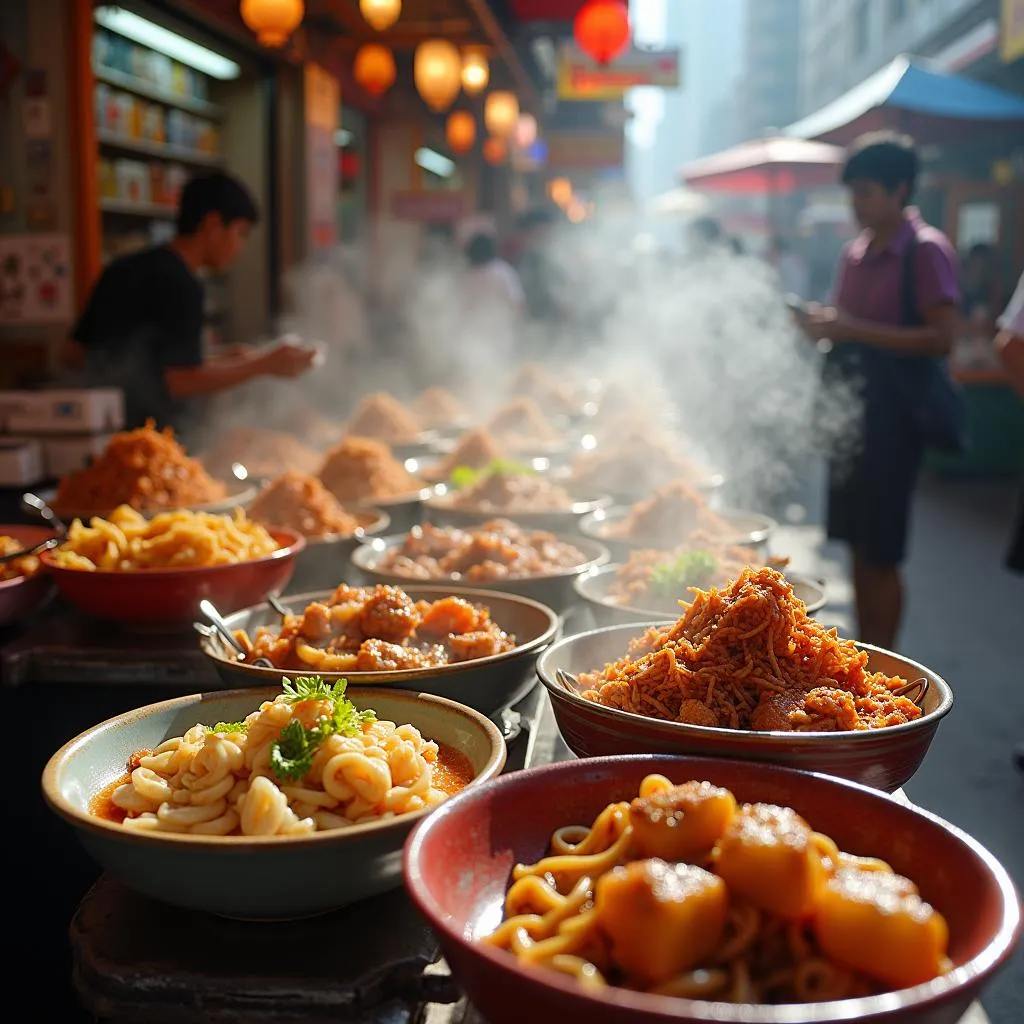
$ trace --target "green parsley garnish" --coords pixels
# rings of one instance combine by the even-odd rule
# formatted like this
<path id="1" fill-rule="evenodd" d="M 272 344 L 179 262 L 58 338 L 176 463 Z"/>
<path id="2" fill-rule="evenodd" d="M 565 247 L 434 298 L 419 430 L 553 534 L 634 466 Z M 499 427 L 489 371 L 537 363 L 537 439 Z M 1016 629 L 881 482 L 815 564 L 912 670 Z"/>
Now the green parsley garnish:
<path id="1" fill-rule="evenodd" d="M 331 701 L 332 709 L 330 714 L 322 715 L 312 727 L 307 729 L 297 719 L 293 719 L 281 732 L 271 746 L 271 768 L 279 779 L 298 782 L 310 769 L 317 748 L 332 735 L 354 736 L 360 733 L 364 724 L 376 720 L 373 710 L 358 711 L 345 696 L 348 680 L 340 680 L 332 685 L 318 676 L 283 679 L 284 700 L 290 704 L 310 700 Z"/>
<path id="2" fill-rule="evenodd" d="M 706 585 L 718 569 L 718 561 L 712 553 L 704 550 L 696 550 L 683 553 L 670 561 L 655 566 L 651 573 L 651 589 L 660 595 L 674 598 L 682 596 L 689 587 Z"/>
<path id="3" fill-rule="evenodd" d="M 493 460 L 486 466 L 481 469 L 463 465 L 455 468 L 450 475 L 449 484 L 454 488 L 460 490 L 468 488 L 484 478 L 494 475 L 502 474 L 507 475 L 535 475 L 534 469 L 530 466 L 509 460 L 499 458 Z"/>
<path id="4" fill-rule="evenodd" d="M 245 721 L 231 723 L 219 722 L 208 730 L 215 733 L 224 733 L 228 734 L 237 733 L 245 733 L 248 727 Z"/>

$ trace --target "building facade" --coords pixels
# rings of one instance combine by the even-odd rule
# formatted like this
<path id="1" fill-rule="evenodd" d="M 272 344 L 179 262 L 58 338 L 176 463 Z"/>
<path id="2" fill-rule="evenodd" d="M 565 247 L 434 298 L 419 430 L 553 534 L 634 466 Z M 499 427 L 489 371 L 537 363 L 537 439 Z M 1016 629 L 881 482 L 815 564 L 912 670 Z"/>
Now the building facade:
<path id="1" fill-rule="evenodd" d="M 968 53 L 958 54 L 958 42 L 977 35 L 978 45 L 995 47 L 998 34 L 999 0 L 801 0 L 802 28 L 798 66 L 799 84 L 797 116 L 812 113 L 846 92 L 903 52 L 935 58 L 953 70 Z"/>
<path id="2" fill-rule="evenodd" d="M 799 0 L 746 0 L 743 53 L 744 71 L 742 86 L 742 129 L 745 138 L 759 137 L 772 129 L 780 129 L 794 120 L 799 112 L 802 7 Z M 843 6 L 843 0 L 838 0 L 838 6 Z"/>

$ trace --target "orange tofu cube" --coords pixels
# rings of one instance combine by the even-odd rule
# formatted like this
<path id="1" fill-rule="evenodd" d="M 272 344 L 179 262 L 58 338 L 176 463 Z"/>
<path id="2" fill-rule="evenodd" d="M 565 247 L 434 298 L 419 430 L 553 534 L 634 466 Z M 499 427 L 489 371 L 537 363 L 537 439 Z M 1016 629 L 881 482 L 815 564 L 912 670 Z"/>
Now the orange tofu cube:
<path id="1" fill-rule="evenodd" d="M 659 858 L 671 861 L 691 861 L 703 859 L 721 836 L 736 812 L 736 800 L 729 790 L 705 782 L 690 782 L 635 799 L 630 804 L 630 821 L 633 828 L 633 846 L 638 856 Z"/>
<path id="2" fill-rule="evenodd" d="M 759 908 L 789 920 L 798 920 L 809 916 L 815 908 L 828 874 L 808 823 L 791 809 L 767 804 L 744 805 L 730 822 L 716 849 L 715 870 L 724 880 L 731 894 L 745 900 Z"/>
<path id="3" fill-rule="evenodd" d="M 649 859 L 618 867 L 599 878 L 595 888 L 595 906 L 600 927 L 610 941 L 612 959 L 635 982 L 645 985 L 659 984 L 679 973 L 696 967 L 710 955 L 718 945 L 725 927 L 728 905 L 727 890 L 721 879 L 700 867 Z"/>
<path id="4" fill-rule="evenodd" d="M 813 927 L 822 948 L 829 956 L 877 981 L 896 988 L 907 987 L 933 979 L 943 973 L 948 941 L 948 928 L 943 916 L 921 899 L 914 884 L 904 877 L 893 873 L 842 868 L 825 885 Z"/>

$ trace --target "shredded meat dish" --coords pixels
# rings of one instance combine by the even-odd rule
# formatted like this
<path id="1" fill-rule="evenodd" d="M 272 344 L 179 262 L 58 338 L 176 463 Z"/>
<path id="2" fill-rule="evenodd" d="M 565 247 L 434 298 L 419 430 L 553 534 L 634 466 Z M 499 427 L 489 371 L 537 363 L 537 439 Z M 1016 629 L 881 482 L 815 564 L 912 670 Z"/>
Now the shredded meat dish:
<path id="1" fill-rule="evenodd" d="M 579 550 L 548 532 L 526 529 L 505 519 L 494 519 L 474 529 L 465 530 L 428 524 L 412 528 L 402 546 L 386 553 L 377 567 L 382 570 L 413 579 L 463 579 L 474 582 L 551 575 L 572 571 L 587 562 L 587 557 Z"/>
<path id="2" fill-rule="evenodd" d="M 622 521 L 607 524 L 605 532 L 611 538 L 647 541 L 656 546 L 676 546 L 698 532 L 713 537 L 723 538 L 733 528 L 709 507 L 703 495 L 684 480 L 675 480 L 660 488 L 650 497 L 636 503 Z"/>
<path id="3" fill-rule="evenodd" d="M 378 440 L 362 437 L 346 437 L 327 453 L 318 475 L 329 491 L 341 502 L 367 502 L 414 495 L 423 487 L 422 482 L 407 472 L 403 464 L 393 456 L 388 445 Z"/>
<path id="4" fill-rule="evenodd" d="M 511 473 L 498 471 L 486 474 L 470 486 L 446 497 L 442 503 L 454 509 L 499 513 L 555 511 L 570 510 L 575 500 L 564 488 L 539 475 L 526 473 Z"/>
<path id="5" fill-rule="evenodd" d="M 291 670 L 372 672 L 430 668 L 488 657 L 514 649 L 516 640 L 491 619 L 488 609 L 452 595 L 433 602 L 413 600 L 402 588 L 384 585 L 358 588 L 342 583 L 326 601 L 310 603 L 300 614 L 287 615 L 279 629 L 261 627 L 252 638 L 243 630 L 235 634 L 247 651 L 245 659 L 248 663 L 265 656 L 276 668 Z"/>
<path id="6" fill-rule="evenodd" d="M 305 475 L 294 469 L 283 474 L 269 484 L 254 501 L 249 510 L 250 518 L 267 526 L 281 526 L 296 530 L 308 539 L 331 536 L 350 537 L 361 525 L 366 525 L 370 518 L 365 516 L 363 521 L 347 511 L 342 506 L 317 477 Z"/>

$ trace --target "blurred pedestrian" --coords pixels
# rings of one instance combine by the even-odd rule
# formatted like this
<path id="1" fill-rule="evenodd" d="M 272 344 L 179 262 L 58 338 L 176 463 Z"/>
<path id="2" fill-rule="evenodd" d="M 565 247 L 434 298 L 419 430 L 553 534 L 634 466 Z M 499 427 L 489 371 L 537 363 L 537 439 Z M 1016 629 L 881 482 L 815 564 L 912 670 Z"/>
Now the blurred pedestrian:
<path id="1" fill-rule="evenodd" d="M 860 137 L 848 150 L 841 176 L 862 232 L 841 253 L 832 306 L 812 306 L 798 318 L 811 338 L 830 343 L 825 364 L 825 385 L 835 404 L 850 396 L 859 406 L 852 454 L 829 458 L 827 536 L 845 542 L 851 549 L 859 639 L 891 650 L 895 645 L 904 605 L 900 567 L 905 557 L 912 501 L 926 447 L 956 450 L 962 445 L 962 408 L 944 362 L 955 341 L 960 300 L 957 256 L 951 244 L 939 230 L 926 224 L 910 203 L 918 172 L 919 158 L 911 139 L 890 132 Z"/>

